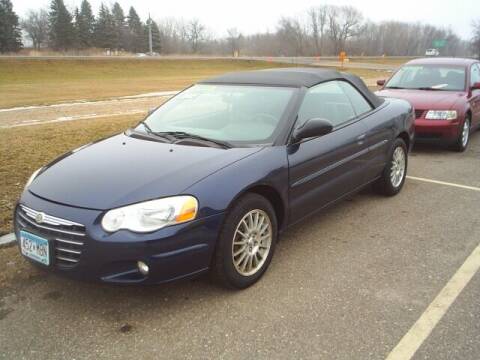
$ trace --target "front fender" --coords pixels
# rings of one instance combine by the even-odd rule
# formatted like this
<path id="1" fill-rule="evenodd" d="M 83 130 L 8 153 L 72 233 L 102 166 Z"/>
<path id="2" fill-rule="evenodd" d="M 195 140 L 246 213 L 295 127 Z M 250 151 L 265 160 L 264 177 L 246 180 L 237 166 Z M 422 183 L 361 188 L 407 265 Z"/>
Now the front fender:
<path id="1" fill-rule="evenodd" d="M 267 147 L 249 157 L 243 159 L 228 166 L 204 179 L 188 188 L 184 192 L 196 196 L 199 202 L 199 217 L 207 217 L 225 211 L 243 194 L 254 187 L 259 185 L 268 186 L 274 189 L 280 196 L 284 205 L 284 209 L 288 209 L 288 164 L 285 146 L 275 146 L 271 147 Z"/>

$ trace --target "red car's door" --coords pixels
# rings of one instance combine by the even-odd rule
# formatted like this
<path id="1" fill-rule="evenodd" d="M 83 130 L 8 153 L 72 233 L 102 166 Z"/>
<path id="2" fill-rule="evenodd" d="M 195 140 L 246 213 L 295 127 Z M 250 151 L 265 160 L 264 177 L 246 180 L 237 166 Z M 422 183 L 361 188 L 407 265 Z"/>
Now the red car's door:
<path id="1" fill-rule="evenodd" d="M 472 124 L 477 127 L 480 126 L 480 90 L 476 89 L 471 89 L 471 95 L 469 99 L 470 104 L 470 108 L 472 112 Z M 470 73 L 470 82 L 469 86 L 471 87 L 476 83 L 480 83 L 480 67 L 478 63 L 472 65 Z"/>

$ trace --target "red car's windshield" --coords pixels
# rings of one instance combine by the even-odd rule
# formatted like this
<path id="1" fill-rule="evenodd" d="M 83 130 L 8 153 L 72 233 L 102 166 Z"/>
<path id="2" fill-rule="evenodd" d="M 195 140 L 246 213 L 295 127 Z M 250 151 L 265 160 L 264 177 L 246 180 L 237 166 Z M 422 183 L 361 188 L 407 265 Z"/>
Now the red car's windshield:
<path id="1" fill-rule="evenodd" d="M 465 89 L 466 77 L 465 67 L 442 65 L 418 65 L 407 65 L 401 68 L 389 81 L 386 86 L 386 88 L 402 88 L 409 89 L 432 90 L 455 91 L 462 91 Z"/>

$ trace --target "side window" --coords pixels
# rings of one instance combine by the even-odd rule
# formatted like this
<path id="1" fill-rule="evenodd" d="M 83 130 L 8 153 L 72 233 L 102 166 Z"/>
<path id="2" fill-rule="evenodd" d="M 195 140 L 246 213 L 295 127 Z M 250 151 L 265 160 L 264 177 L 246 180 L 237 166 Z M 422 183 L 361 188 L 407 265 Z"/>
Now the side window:
<path id="1" fill-rule="evenodd" d="M 341 87 L 350 100 L 357 116 L 364 114 L 372 110 L 372 106 L 368 102 L 352 85 L 346 82 L 340 82 Z"/>
<path id="2" fill-rule="evenodd" d="M 313 118 L 322 118 L 330 121 L 334 127 L 336 127 L 347 122 L 356 116 L 355 112 L 349 99 L 340 86 L 339 81 L 332 81 L 315 86 L 307 91 L 299 111 L 297 124 L 300 125 Z"/>
<path id="3" fill-rule="evenodd" d="M 473 64 L 471 68 L 471 85 L 473 85 L 475 83 L 480 82 L 480 69 L 478 65 L 479 64 Z"/>

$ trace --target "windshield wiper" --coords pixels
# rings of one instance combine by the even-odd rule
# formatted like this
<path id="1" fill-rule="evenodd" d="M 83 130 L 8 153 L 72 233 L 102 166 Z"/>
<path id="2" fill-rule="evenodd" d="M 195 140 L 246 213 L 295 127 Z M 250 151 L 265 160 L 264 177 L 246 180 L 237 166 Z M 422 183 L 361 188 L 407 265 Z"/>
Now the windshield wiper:
<path id="1" fill-rule="evenodd" d="M 200 140 L 200 141 L 213 143 L 220 146 L 224 148 L 232 148 L 232 144 L 228 143 L 229 142 L 209 138 L 198 135 L 185 132 L 181 131 L 170 131 L 168 132 L 154 132 L 152 133 L 156 135 L 168 137 L 168 136 L 173 137 L 179 139 L 187 139 Z"/>
<path id="2" fill-rule="evenodd" d="M 151 136 L 159 137 L 168 141 L 168 142 L 172 142 L 172 138 L 165 135 L 168 135 L 163 133 L 153 131 L 147 123 L 143 120 L 141 121 L 140 121 L 138 125 L 142 125 L 145 129 L 147 134 Z M 131 129 L 135 132 L 138 132 L 134 129 Z"/>
<path id="3" fill-rule="evenodd" d="M 396 86 L 387 86 L 386 89 L 405 89 L 407 88 Z"/>
<path id="4" fill-rule="evenodd" d="M 154 132 L 150 127 L 145 121 L 146 120 L 143 120 L 139 122 L 139 125 L 145 126 L 144 127 L 148 133 L 153 134 Z"/>
<path id="5" fill-rule="evenodd" d="M 157 135 L 148 131 L 145 132 L 136 130 L 132 128 L 130 128 L 124 133 L 128 136 L 146 139 L 149 140 L 158 141 L 166 143 L 171 143 L 171 139 L 166 137 L 166 136 Z"/>

